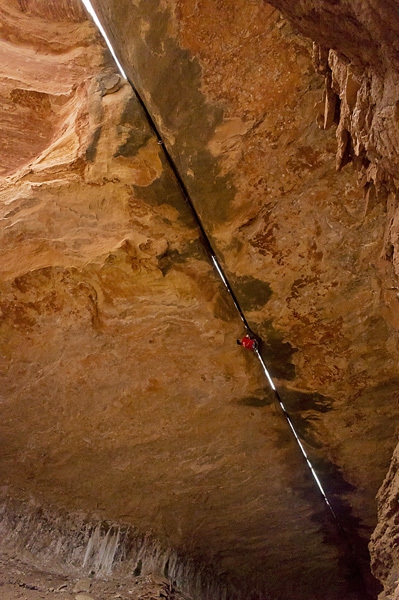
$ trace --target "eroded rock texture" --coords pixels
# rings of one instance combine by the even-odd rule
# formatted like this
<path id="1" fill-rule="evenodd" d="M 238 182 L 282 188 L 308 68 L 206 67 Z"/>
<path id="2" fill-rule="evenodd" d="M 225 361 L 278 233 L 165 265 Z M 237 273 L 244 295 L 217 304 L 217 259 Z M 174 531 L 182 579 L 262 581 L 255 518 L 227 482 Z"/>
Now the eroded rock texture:
<path id="1" fill-rule="evenodd" d="M 315 41 L 314 54 L 316 68 L 325 78 L 324 111 L 318 122 L 323 128 L 329 128 L 333 122 L 337 123 L 337 169 L 342 168 L 347 162 L 353 161 L 358 169 L 359 181 L 366 191 L 366 212 L 373 210 L 377 203 L 385 204 L 387 212 L 382 257 L 393 262 L 394 272 L 398 275 L 398 201 L 399 131 L 398 122 L 399 74 L 398 52 L 399 40 L 399 8 L 396 2 L 380 2 L 373 0 L 358 2 L 313 2 L 302 1 L 293 3 L 282 0 L 272 0 L 271 4 L 282 10 L 300 31 Z M 399 572 L 396 540 L 398 512 L 397 452 L 396 448 L 387 477 L 378 494 L 379 510 L 378 526 L 373 535 L 371 546 L 373 571 L 384 584 L 384 592 L 380 598 L 397 598 L 399 594 L 397 587 Z M 391 286 L 386 282 L 384 297 L 386 306 L 389 292 L 394 292 L 397 286 L 393 280 Z M 396 395 L 393 390 L 391 402 L 396 402 Z"/>
<path id="2" fill-rule="evenodd" d="M 275 0 L 269 3 L 280 9 L 295 25 L 303 33 L 315 41 L 314 54 L 316 67 L 325 78 L 324 110 L 319 122 L 325 129 L 337 122 L 337 169 L 341 168 L 350 161 L 354 161 L 359 170 L 360 183 L 365 187 L 368 210 L 372 209 L 376 202 L 388 203 L 388 218 L 384 252 L 388 258 L 392 258 L 397 272 L 397 216 L 399 145 L 398 105 L 399 91 L 399 6 L 393 1 L 366 0 L 335 2 L 302 0 L 294 3 L 284 0 Z"/>
<path id="3" fill-rule="evenodd" d="M 119 77 L 77 1 L 4 0 L 0 9 L 2 66 L 0 121 L 6 142 L 2 146 L 0 261 L 2 415 L 0 435 L 4 453 L 1 460 L 3 546 L 23 553 L 25 560 L 84 568 L 104 576 L 103 565 L 115 568 L 113 557 L 123 558 L 129 576 L 157 571 L 197 598 L 255 598 L 305 600 L 345 600 L 376 597 L 378 588 L 370 577 L 367 544 L 376 522 L 375 495 L 386 473 L 395 441 L 398 400 L 397 280 L 391 259 L 395 260 L 396 154 L 394 26 L 391 19 L 385 44 L 375 51 L 377 31 L 365 25 L 383 18 L 384 9 L 358 3 L 294 3 L 277 7 L 319 45 L 312 62 L 312 46 L 270 5 L 258 0 L 96 0 L 95 5 L 128 75 L 139 90 L 178 169 L 250 325 L 264 339 L 262 353 L 362 568 L 367 589 L 358 588 L 350 557 L 291 437 L 258 364 L 234 344 L 242 326 L 203 249 L 196 225 L 164 153 L 129 85 Z M 364 25 L 371 40 L 359 54 L 358 29 Z M 21 508 L 14 499 L 35 498 Z M 393 569 L 376 569 L 380 578 Z"/>
<path id="4" fill-rule="evenodd" d="M 398 354 L 396 278 L 384 237 L 393 235 L 392 211 L 396 205 L 397 127 L 396 116 L 396 64 L 391 59 L 397 22 L 394 4 L 354 3 L 307 2 L 278 4 L 297 28 L 317 42 L 316 64 L 324 79 L 312 69 L 311 48 L 269 4 L 258 2 L 157 1 L 132 3 L 95 1 L 125 68 L 145 99 L 167 144 L 253 329 L 265 340 L 264 353 L 273 375 L 279 380 L 279 389 L 359 556 L 376 522 L 375 495 L 385 474 L 395 442 L 397 413 Z M 379 34 L 385 20 L 391 22 L 381 50 Z M 338 151 L 334 131 L 324 130 L 337 123 Z M 358 185 L 359 172 L 367 193 Z M 388 211 L 381 199 L 388 200 Z"/>
<path id="5" fill-rule="evenodd" d="M 195 222 L 164 155 L 131 88 L 115 72 L 93 26 L 85 20 L 77 2 L 17 2 L 10 0 L 1 3 L 3 67 L 1 120 L 8 143 L 2 146 L 3 176 L 0 183 L 0 251 L 1 461 L 1 545 L 7 552 L 41 568 L 108 576 L 121 565 L 124 578 L 154 573 L 167 577 L 184 592 L 205 599 L 229 598 L 362 599 L 351 560 L 275 402 L 258 363 L 234 343 L 243 327 L 203 248 Z M 211 192 L 218 177 L 214 160 L 225 140 L 219 108 L 200 143 L 202 180 Z M 197 114 L 205 125 L 209 116 L 201 93 L 181 74 L 181 81 L 189 89 L 187 111 L 191 111 L 191 89 L 199 102 Z M 259 301 L 253 274 L 245 274 L 244 285 L 255 311 Z M 182 69 L 195 68 L 194 86 L 201 72 L 185 51 Z M 232 119 L 229 131 L 240 137 L 248 125 Z M 232 200 L 227 176 L 219 191 Z M 161 13 L 160 27 L 168 25 Z M 160 71 L 155 79 L 164 86 Z"/>
<path id="6" fill-rule="evenodd" d="M 399 561 L 397 540 L 398 536 L 399 481 L 398 466 L 398 446 L 394 452 L 389 471 L 384 482 L 379 491 L 378 497 L 379 503 L 379 520 L 378 525 L 373 534 L 371 543 L 372 563 L 373 571 L 380 580 L 384 582 L 384 593 L 380 595 L 381 600 L 390 598 L 397 599 L 399 595 L 398 576 L 398 565 Z"/>

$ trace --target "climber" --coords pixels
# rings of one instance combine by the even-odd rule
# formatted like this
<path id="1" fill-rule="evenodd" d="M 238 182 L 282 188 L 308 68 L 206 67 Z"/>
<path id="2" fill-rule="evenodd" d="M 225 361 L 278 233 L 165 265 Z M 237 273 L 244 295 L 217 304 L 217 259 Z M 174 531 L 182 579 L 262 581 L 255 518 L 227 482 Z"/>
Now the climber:
<path id="1" fill-rule="evenodd" d="M 258 346 L 258 344 L 257 340 L 253 338 L 248 334 L 247 334 L 241 339 L 237 339 L 237 344 L 243 347 L 244 348 L 251 350 L 257 350 Z"/>

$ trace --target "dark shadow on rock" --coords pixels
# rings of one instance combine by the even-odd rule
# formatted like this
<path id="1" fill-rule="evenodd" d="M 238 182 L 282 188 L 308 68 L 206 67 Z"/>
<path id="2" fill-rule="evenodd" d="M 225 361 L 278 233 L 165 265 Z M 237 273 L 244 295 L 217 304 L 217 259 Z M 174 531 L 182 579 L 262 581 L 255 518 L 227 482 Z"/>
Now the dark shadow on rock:
<path id="1" fill-rule="evenodd" d="M 284 340 L 284 335 L 279 330 L 275 329 L 271 320 L 266 320 L 259 324 L 250 322 L 251 328 L 261 340 L 259 344 L 259 351 L 263 359 L 272 378 L 287 380 L 289 381 L 295 379 L 295 366 L 292 361 L 293 356 L 297 350 L 288 342 Z"/>
<path id="2" fill-rule="evenodd" d="M 332 410 L 333 406 L 333 398 L 328 397 L 317 393 L 306 393 L 285 388 L 280 388 L 279 393 L 280 397 L 285 409 L 289 415 L 295 429 L 301 440 L 305 442 L 312 448 L 320 448 L 321 444 L 317 437 L 316 432 L 315 422 L 318 418 L 318 414 L 326 413 Z"/>
<path id="3" fill-rule="evenodd" d="M 268 283 L 251 276 L 251 275 L 239 277 L 229 273 L 228 277 L 231 285 L 237 298 L 241 308 L 244 312 L 258 310 L 264 307 L 272 295 L 272 291 Z"/>
<path id="4" fill-rule="evenodd" d="M 138 152 L 154 135 L 137 97 L 133 95 L 127 103 L 122 114 L 120 122 L 118 126 L 118 132 L 123 140 L 127 134 L 127 138 L 114 154 L 115 158 L 119 156 L 128 157 L 134 157 Z"/>
<path id="5" fill-rule="evenodd" d="M 274 401 L 274 398 L 265 395 L 259 397 L 253 396 L 249 396 L 239 399 L 237 402 L 238 405 L 252 407 L 256 408 L 260 408 L 272 405 Z"/>

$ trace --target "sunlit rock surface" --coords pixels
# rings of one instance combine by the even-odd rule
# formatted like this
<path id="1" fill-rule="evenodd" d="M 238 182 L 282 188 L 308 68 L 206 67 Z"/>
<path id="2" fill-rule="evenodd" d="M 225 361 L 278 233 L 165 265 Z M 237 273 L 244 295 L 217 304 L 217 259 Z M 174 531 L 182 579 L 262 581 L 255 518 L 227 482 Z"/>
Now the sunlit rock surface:
<path id="1" fill-rule="evenodd" d="M 304 18 L 315 2 L 279 6 L 318 46 L 315 50 L 275 9 L 259 0 L 219 2 L 204 0 L 98 0 L 94 2 L 126 71 L 139 90 L 182 177 L 249 322 L 264 341 L 262 350 L 285 404 L 316 467 L 337 516 L 363 568 L 367 590 L 359 589 L 348 553 L 320 497 L 255 359 L 234 344 L 243 329 L 233 306 L 210 265 L 191 214 L 163 152 L 128 84 L 117 73 L 78 1 L 4 0 L 0 9 L 1 41 L 0 123 L 2 132 L 0 198 L 1 418 L 2 546 L 29 562 L 59 570 L 82 569 L 102 577 L 121 568 L 125 577 L 159 573 L 196 598 L 257 598 L 279 600 L 342 600 L 374 598 L 378 589 L 368 575 L 367 543 L 376 521 L 376 493 L 386 473 L 394 445 L 398 410 L 397 281 L 395 274 L 396 154 L 394 35 L 394 20 L 380 51 L 352 55 L 358 44 L 338 45 L 344 34 L 329 39 L 335 18 L 345 33 L 345 14 L 329 1 Z M 394 559 L 385 558 L 389 567 L 375 568 L 377 576 L 395 578 Z M 356 31 L 367 17 L 355 7 L 350 21 Z M 320 24 L 327 4 L 329 18 L 316 36 L 310 24 Z M 368 101 L 377 107 L 374 119 L 368 112 Z"/>

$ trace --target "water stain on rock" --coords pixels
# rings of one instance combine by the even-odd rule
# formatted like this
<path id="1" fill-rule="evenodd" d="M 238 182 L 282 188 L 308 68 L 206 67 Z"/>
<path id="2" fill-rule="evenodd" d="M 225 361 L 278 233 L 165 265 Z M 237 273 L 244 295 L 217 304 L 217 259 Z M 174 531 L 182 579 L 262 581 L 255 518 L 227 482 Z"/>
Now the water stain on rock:
<path id="1" fill-rule="evenodd" d="M 92 136 L 91 140 L 86 150 L 85 157 L 87 162 L 94 162 L 96 157 L 97 151 L 97 146 L 101 135 L 102 127 L 97 127 Z"/>
<path id="2" fill-rule="evenodd" d="M 226 294 L 228 293 L 218 294 L 218 295 L 214 304 L 213 312 L 215 317 L 227 323 L 235 319 L 237 314 L 236 309 L 230 297 Z"/>
<path id="3" fill-rule="evenodd" d="M 238 400 L 237 404 L 244 406 L 259 408 L 272 405 L 274 402 L 274 398 L 270 396 L 270 397 L 264 395 L 259 397 L 255 396 L 247 396 L 242 398 Z"/>
<path id="4" fill-rule="evenodd" d="M 240 276 L 229 275 L 229 279 L 241 307 L 244 312 L 258 310 L 264 307 L 272 295 L 272 291 L 269 283 L 263 281 L 249 275 L 238 277 Z"/>
<path id="5" fill-rule="evenodd" d="M 308 411 L 310 410 L 322 413 L 328 412 L 332 410 L 333 398 L 317 393 L 307 392 L 303 392 L 295 390 L 290 390 L 286 388 L 282 388 L 280 391 L 280 395 L 287 411 L 291 414 L 292 412 L 296 413 L 302 411 Z"/>
<path id="6" fill-rule="evenodd" d="M 198 212 L 208 230 L 227 219 L 235 192 L 232 176 L 222 175 L 219 162 L 206 148 L 223 116 L 223 109 L 219 106 L 209 104 L 201 90 L 202 84 L 202 70 L 198 58 L 193 58 L 187 50 L 180 48 L 176 40 L 166 33 L 166 24 L 172 20 L 170 10 L 162 7 L 159 0 L 150 0 L 137 6 L 131 5 L 129 22 L 132 27 L 131 35 L 134 40 L 134 50 L 131 54 L 130 59 L 134 83 L 140 92 L 145 94 L 146 102 L 163 137 L 170 150 L 178 170 L 181 174 Z M 148 60 L 156 54 L 156 60 Z"/>
<path id="7" fill-rule="evenodd" d="M 318 419 L 318 414 L 329 412 L 332 408 L 333 403 L 333 399 L 318 393 L 306 393 L 294 390 L 289 390 L 283 387 L 279 392 L 283 404 L 292 421 L 292 422 L 299 437 L 313 448 L 320 448 L 321 444 L 317 436 L 317 428 L 314 421 Z"/>
<path id="8" fill-rule="evenodd" d="M 169 248 L 163 253 L 157 257 L 158 261 L 158 265 L 164 276 L 166 275 L 171 268 L 178 264 L 184 264 L 190 259 L 204 260 L 205 256 L 205 253 L 199 240 L 192 240 L 180 251 L 176 249 L 171 249 Z"/>
<path id="9" fill-rule="evenodd" d="M 295 366 L 291 360 L 296 350 L 289 342 L 285 341 L 283 333 L 275 329 L 271 320 L 265 320 L 258 326 L 254 323 L 253 328 L 262 340 L 259 349 L 261 355 L 270 373 L 271 377 L 279 379 L 292 380 L 295 378 Z"/>

